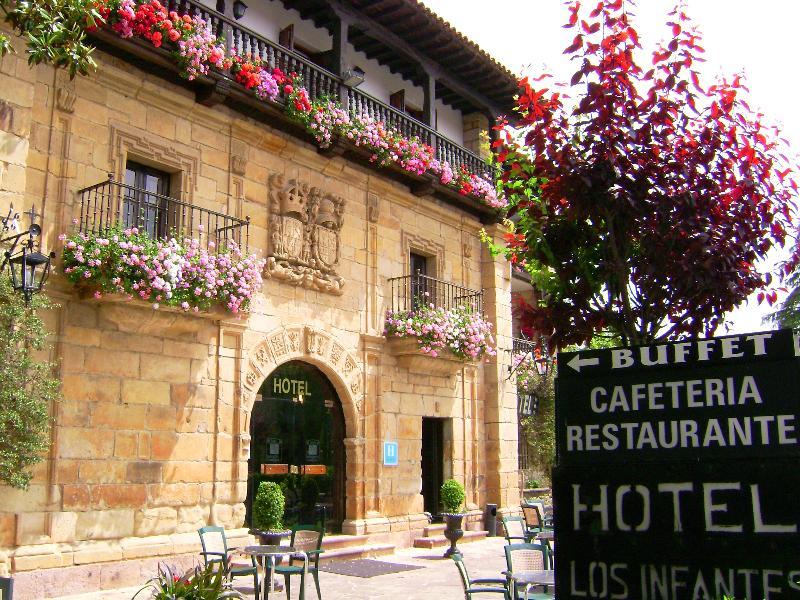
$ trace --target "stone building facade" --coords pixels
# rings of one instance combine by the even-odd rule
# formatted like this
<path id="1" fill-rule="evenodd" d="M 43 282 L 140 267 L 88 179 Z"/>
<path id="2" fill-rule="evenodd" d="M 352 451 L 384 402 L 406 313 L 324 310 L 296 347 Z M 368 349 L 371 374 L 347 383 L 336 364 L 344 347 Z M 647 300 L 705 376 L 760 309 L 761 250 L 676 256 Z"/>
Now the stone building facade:
<path id="1" fill-rule="evenodd" d="M 26 492 L 0 486 L 0 572 L 16 576 L 22 595 L 26 579 L 59 583 L 60 590 L 78 589 L 82 584 L 113 585 L 120 565 L 198 551 L 197 528 L 207 524 L 223 525 L 233 540 L 247 536 L 248 468 L 252 442 L 251 415 L 264 381 L 282 365 L 302 363 L 316 367 L 334 388 L 343 418 L 343 502 L 338 530 L 407 545 L 427 522 L 421 484 L 424 419 L 435 419 L 441 429 L 443 475 L 463 481 L 476 528 L 487 501 L 506 508 L 518 505 L 516 398 L 514 384 L 506 379 L 511 332 L 510 273 L 502 258 L 492 258 L 478 239 L 481 228 L 498 235 L 488 212 L 438 189 L 423 195 L 406 181 L 350 157 L 322 154 L 308 138 L 227 104 L 203 105 L 195 88 L 105 46 L 96 52 L 97 72 L 70 81 L 61 70 L 28 66 L 20 42 L 17 54 L 3 57 L 0 71 L 0 203 L 24 210 L 33 205 L 42 216 L 42 247 L 60 253 L 59 233 L 70 233 L 84 206 L 80 190 L 108 179 L 122 181 L 131 160 L 170 173 L 172 195 L 190 204 L 249 220 L 249 247 L 268 259 L 263 289 L 246 316 L 217 312 L 193 314 L 118 297 L 85 298 L 57 272 L 47 284 L 47 293 L 60 305 L 47 316 L 64 399 L 52 407 L 51 448 Z M 389 278 L 410 275 L 409 254 L 426 257 L 432 277 L 483 292 L 483 309 L 496 331 L 498 355 L 474 364 L 431 359 L 383 337 L 384 313 L 389 303 Z M 310 266 L 289 257 L 294 225 L 285 219 L 312 201 L 329 217 L 306 243 L 318 259 Z M 383 465 L 383 441 L 397 441 L 398 466 Z M 464 120 L 468 137 L 488 122 L 479 114 Z"/>

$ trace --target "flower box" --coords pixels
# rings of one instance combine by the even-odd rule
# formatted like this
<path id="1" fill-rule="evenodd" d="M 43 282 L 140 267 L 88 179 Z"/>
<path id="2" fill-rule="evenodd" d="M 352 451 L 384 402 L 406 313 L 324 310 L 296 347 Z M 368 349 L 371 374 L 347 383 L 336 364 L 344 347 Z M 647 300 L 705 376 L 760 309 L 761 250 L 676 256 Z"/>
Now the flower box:
<path id="1" fill-rule="evenodd" d="M 389 352 L 396 357 L 399 365 L 413 372 L 417 372 L 440 376 L 449 376 L 457 373 L 466 366 L 475 366 L 477 362 L 462 360 L 449 351 L 444 351 L 435 357 L 421 352 L 417 337 L 412 336 L 406 337 L 389 337 L 388 342 Z"/>

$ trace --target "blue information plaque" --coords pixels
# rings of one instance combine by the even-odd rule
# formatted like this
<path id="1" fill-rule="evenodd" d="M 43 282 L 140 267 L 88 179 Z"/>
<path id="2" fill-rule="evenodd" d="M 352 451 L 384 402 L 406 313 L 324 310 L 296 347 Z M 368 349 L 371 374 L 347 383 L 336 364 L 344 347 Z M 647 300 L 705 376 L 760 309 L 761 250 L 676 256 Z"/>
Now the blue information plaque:
<path id="1" fill-rule="evenodd" d="M 398 443 L 394 442 L 384 441 L 383 446 L 383 464 L 386 466 L 398 466 Z"/>

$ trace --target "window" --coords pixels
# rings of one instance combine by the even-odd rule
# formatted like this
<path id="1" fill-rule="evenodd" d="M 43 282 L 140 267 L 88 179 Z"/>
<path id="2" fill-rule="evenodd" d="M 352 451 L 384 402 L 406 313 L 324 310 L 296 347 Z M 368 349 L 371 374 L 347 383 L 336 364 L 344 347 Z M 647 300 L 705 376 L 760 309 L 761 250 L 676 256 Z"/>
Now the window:
<path id="1" fill-rule="evenodd" d="M 174 226 L 178 215 L 172 215 L 173 219 L 169 219 L 167 198 L 170 191 L 170 174 L 128 160 L 125 171 L 125 187 L 123 203 L 122 219 L 124 227 L 134 227 L 154 238 L 166 236 L 170 220 Z"/>
<path id="2" fill-rule="evenodd" d="M 429 258 L 423 255 L 412 252 L 410 253 L 411 295 L 411 306 L 415 309 L 422 305 L 426 305 L 434 301 L 431 295 L 433 291 L 433 284 L 428 277 Z"/>
<path id="3" fill-rule="evenodd" d="M 423 117 L 424 117 L 422 108 L 414 106 L 408 103 L 405 97 L 405 90 L 401 89 L 391 94 L 389 100 L 390 106 L 409 115 L 415 119 L 422 122 L 424 121 Z"/>

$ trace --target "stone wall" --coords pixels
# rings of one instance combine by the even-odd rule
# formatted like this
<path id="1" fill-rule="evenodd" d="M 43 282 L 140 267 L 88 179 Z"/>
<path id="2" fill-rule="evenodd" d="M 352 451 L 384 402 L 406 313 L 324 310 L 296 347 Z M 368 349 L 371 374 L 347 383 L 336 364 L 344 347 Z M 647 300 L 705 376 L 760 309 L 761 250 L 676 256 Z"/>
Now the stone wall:
<path id="1" fill-rule="evenodd" d="M 510 347 L 510 284 L 506 265 L 487 256 L 478 239 L 479 221 L 429 197 L 422 199 L 375 171 L 317 153 L 315 147 L 224 107 L 200 107 L 187 89 L 97 51 L 98 73 L 71 81 L 49 67 L 28 68 L 21 51 L 1 59 L 0 81 L 0 208 L 35 206 L 43 215 L 43 248 L 61 251 L 58 234 L 70 231 L 82 188 L 105 180 L 109 172 L 121 179 L 128 157 L 172 171 L 180 196 L 195 204 L 251 220 L 250 250 L 270 252 L 271 178 L 276 175 L 344 201 L 337 274 L 345 285 L 333 292 L 269 277 L 249 316 L 239 319 L 220 313 L 194 315 L 118 299 L 84 299 L 56 273 L 48 283 L 48 291 L 61 306 L 47 316 L 62 381 L 63 401 L 53 406 L 52 448 L 26 492 L 0 486 L 0 574 L 197 551 L 196 528 L 211 522 L 236 531 L 243 525 L 249 443 L 249 410 L 259 385 L 277 365 L 296 358 L 317 365 L 330 378 L 343 404 L 346 426 L 346 532 L 406 536 L 423 526 L 420 463 L 422 417 L 449 418 L 445 463 L 447 474 L 465 481 L 469 509 L 480 509 L 485 502 L 517 505 L 515 396 L 512 384 L 505 381 L 506 354 L 443 376 L 411 371 L 401 365 L 381 336 L 388 278 L 407 274 L 410 250 L 431 255 L 439 278 L 486 291 L 486 312 L 495 324 L 501 346 Z M 383 439 L 400 442 L 400 466 L 383 468 L 380 460 Z"/>

